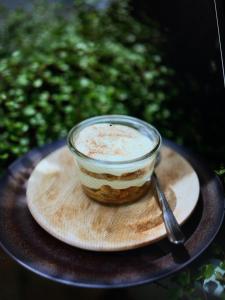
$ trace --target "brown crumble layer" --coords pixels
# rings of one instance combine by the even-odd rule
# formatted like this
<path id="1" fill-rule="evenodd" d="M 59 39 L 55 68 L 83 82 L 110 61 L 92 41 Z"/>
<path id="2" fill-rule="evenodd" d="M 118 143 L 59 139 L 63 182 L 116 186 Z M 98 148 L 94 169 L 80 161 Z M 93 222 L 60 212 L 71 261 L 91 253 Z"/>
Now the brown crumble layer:
<path id="1" fill-rule="evenodd" d="M 80 170 L 84 173 L 92 177 L 99 179 L 116 180 L 130 180 L 138 178 L 143 176 L 149 172 L 152 167 L 152 164 L 151 164 L 146 167 L 133 172 L 127 173 L 123 173 L 122 175 L 118 176 L 110 174 L 102 173 L 97 173 L 89 171 L 86 169 L 82 167 L 80 167 Z"/>
<path id="2" fill-rule="evenodd" d="M 101 188 L 97 189 L 90 188 L 84 185 L 82 185 L 83 189 L 87 196 L 99 202 L 101 202 L 107 204 L 122 204 L 130 202 L 137 200 L 146 194 L 149 189 L 150 185 L 150 180 L 143 185 L 139 187 L 135 186 L 124 189 L 114 189 L 107 185 L 102 186 Z"/>

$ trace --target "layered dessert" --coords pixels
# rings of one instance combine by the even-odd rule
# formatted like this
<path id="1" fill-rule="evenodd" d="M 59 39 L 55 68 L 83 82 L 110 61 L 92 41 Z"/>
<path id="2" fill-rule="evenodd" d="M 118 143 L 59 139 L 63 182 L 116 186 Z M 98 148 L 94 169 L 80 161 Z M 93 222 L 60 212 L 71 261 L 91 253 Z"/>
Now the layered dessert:
<path id="1" fill-rule="evenodd" d="M 155 150 L 157 141 L 145 132 L 130 126 L 113 122 L 95 123 L 80 129 L 73 134 L 70 140 L 75 150 L 77 164 L 78 162 L 80 180 L 85 193 L 91 198 L 104 203 L 113 204 L 120 204 L 136 200 L 142 197 L 148 191 L 150 184 L 151 175 L 153 171 L 157 152 Z"/>

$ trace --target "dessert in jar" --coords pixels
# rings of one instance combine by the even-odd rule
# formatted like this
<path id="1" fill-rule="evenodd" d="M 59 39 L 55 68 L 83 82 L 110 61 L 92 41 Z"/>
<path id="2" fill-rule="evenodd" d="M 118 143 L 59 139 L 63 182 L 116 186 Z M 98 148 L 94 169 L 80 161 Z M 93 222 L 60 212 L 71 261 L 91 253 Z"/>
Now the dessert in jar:
<path id="1" fill-rule="evenodd" d="M 80 179 L 84 192 L 91 198 L 97 201 L 110 204 L 120 204 L 137 200 L 141 198 L 148 190 L 150 186 L 151 176 L 154 168 L 156 157 L 161 145 L 161 138 L 159 132 L 151 125 L 139 119 L 127 116 L 117 115 L 110 115 L 91 118 L 84 121 L 72 128 L 68 136 L 68 145 L 73 154 L 78 165 Z"/>

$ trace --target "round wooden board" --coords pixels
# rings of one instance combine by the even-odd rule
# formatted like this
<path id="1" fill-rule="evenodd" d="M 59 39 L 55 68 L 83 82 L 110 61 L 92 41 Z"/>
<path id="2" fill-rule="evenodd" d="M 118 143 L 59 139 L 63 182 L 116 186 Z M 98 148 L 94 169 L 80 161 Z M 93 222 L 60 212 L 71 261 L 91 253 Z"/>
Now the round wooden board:
<path id="1" fill-rule="evenodd" d="M 0 246 L 18 263 L 29 270 L 45 278 L 68 285 L 92 288 L 117 288 L 133 286 L 157 281 L 175 273 L 187 266 L 199 257 L 214 239 L 222 223 L 224 215 L 224 192 L 220 180 L 206 165 L 201 159 L 183 147 L 164 139 L 162 143 L 178 153 L 190 163 L 198 175 L 200 186 L 200 195 L 196 207 L 188 220 L 181 226 L 186 238 L 185 244 L 181 247 L 174 246 L 166 238 L 150 245 L 126 251 L 101 252 L 89 251 L 71 246 L 53 237 L 40 227 L 28 211 L 26 192 L 28 179 L 38 162 L 49 154 L 65 145 L 65 139 L 32 150 L 12 163 L 8 168 L 0 181 Z"/>
<path id="2" fill-rule="evenodd" d="M 67 148 L 64 146 L 46 157 L 39 162 L 33 171 L 28 181 L 27 190 L 27 199 L 28 207 L 35 220 L 49 233 L 60 240 L 70 245 L 85 249 L 97 251 L 114 251 L 131 249 L 155 242 L 164 237 L 166 233 L 162 218 L 161 210 L 158 204 L 156 195 L 152 186 L 147 195 L 138 201 L 130 204 L 117 206 L 106 206 L 98 203 L 88 198 L 83 192 L 78 178 L 77 169 L 74 158 Z M 197 202 L 199 194 L 199 183 L 197 175 L 189 163 L 176 152 L 170 148 L 164 146 L 161 150 L 162 159 L 156 170 L 166 195 L 170 204 L 179 223 L 182 224 L 191 214 Z"/>

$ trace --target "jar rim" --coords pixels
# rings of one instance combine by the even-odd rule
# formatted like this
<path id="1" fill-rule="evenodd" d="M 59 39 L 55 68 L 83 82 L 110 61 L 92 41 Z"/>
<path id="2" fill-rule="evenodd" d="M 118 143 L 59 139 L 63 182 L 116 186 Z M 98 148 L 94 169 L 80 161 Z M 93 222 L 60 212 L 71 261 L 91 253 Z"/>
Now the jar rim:
<path id="1" fill-rule="evenodd" d="M 94 162 L 102 165 L 106 164 L 111 165 L 121 165 L 133 163 L 141 161 L 150 157 L 160 148 L 162 141 L 161 135 L 155 127 L 148 123 L 138 118 L 124 115 L 101 115 L 103 116 L 92 117 L 85 120 L 79 123 L 72 128 L 69 132 L 67 138 L 67 144 L 71 152 L 77 155 L 78 157 L 90 162 Z M 93 158 L 79 151 L 74 144 L 73 137 L 75 132 L 79 133 L 83 129 L 91 125 L 98 124 L 102 123 L 117 124 L 121 125 L 125 125 L 134 128 L 138 131 L 138 126 L 143 128 L 147 131 L 155 134 L 156 138 L 156 143 L 150 151 L 143 155 L 134 159 L 129 160 L 117 161 L 104 160 Z"/>

